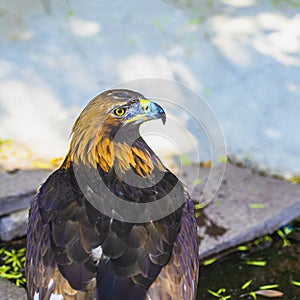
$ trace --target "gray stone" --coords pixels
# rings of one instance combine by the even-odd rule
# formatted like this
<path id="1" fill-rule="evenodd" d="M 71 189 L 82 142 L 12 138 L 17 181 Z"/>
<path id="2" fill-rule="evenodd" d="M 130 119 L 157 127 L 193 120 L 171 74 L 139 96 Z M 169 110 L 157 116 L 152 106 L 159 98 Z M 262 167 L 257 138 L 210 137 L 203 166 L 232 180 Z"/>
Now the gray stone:
<path id="1" fill-rule="evenodd" d="M 300 215 L 300 186 L 278 179 L 261 176 L 250 171 L 250 169 L 238 167 L 228 162 L 226 169 L 221 185 L 217 192 L 216 197 L 204 208 L 200 211 L 200 215 L 197 220 L 199 226 L 198 230 L 201 242 L 199 252 L 200 258 L 220 252 L 266 234 L 272 233 L 282 226 L 288 223 Z M 203 169 L 199 171 L 197 167 L 187 167 L 183 170 L 186 176 L 185 182 L 193 182 L 196 174 L 203 181 L 191 191 L 192 197 L 196 202 L 199 198 L 202 190 L 207 181 L 209 169 Z"/>
<path id="2" fill-rule="evenodd" d="M 26 300 L 27 298 L 25 289 L 23 288 L 18 287 L 7 280 L 0 278 L 0 300 Z"/>
<path id="3" fill-rule="evenodd" d="M 9 213 L 18 211 L 29 207 L 30 202 L 36 190 L 39 186 L 47 177 L 50 173 L 49 171 L 41 170 L 21 170 L 11 174 L 9 173 L 0 173 L 0 216 L 9 214 Z"/>
<path id="4" fill-rule="evenodd" d="M 26 235 L 27 227 L 28 213 L 28 209 L 26 209 L 21 211 L 13 213 L 0 219 L 0 239 L 6 241 L 10 241 L 16 238 L 25 236 Z"/>

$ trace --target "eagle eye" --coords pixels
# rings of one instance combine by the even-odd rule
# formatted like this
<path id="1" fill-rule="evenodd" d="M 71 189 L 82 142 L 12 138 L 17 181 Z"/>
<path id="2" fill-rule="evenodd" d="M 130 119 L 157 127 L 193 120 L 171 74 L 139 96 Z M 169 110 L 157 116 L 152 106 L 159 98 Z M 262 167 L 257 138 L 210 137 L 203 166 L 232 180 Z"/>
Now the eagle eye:
<path id="1" fill-rule="evenodd" d="M 127 108 L 121 107 L 117 108 L 112 112 L 117 116 L 120 117 L 124 115 L 127 110 Z"/>

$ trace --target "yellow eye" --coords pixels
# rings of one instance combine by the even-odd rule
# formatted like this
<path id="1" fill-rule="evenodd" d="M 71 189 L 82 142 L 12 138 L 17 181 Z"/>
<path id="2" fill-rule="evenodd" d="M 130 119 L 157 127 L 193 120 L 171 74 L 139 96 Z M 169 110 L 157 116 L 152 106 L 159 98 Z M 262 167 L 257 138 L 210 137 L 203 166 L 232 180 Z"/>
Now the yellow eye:
<path id="1" fill-rule="evenodd" d="M 122 107 L 120 107 L 114 110 L 114 114 L 117 116 L 119 116 L 119 117 L 124 115 L 127 109 Z"/>

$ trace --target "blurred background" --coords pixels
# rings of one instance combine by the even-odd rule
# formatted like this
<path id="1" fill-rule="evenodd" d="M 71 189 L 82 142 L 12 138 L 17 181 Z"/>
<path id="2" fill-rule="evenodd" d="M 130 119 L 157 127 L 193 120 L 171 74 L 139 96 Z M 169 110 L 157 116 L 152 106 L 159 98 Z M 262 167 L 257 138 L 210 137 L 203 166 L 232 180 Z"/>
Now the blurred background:
<path id="1" fill-rule="evenodd" d="M 99 93 L 123 82 L 144 78 L 162 78 L 180 82 L 204 97 L 216 116 L 224 133 L 228 154 L 244 162 L 251 163 L 269 171 L 289 176 L 299 173 L 300 169 L 300 117 L 300 2 L 296 0 L 205 0 L 201 1 L 183 0 L 122 1 L 118 0 L 60 1 L 40 0 L 12 1 L 0 0 L 0 136 L 2 141 L 10 139 L 40 156 L 50 158 L 63 156 L 67 150 L 71 127 L 77 116 L 90 99 Z M 195 114 L 202 118 L 195 99 L 183 98 L 181 105 L 192 109 Z"/>

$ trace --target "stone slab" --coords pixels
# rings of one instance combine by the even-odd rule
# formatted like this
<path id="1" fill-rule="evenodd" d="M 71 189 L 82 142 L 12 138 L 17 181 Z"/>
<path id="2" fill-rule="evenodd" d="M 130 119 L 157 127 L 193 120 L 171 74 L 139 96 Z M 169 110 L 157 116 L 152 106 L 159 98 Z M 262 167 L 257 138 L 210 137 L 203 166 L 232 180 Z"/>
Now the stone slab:
<path id="1" fill-rule="evenodd" d="M 199 251 L 200 259 L 221 251 L 241 244 L 263 235 L 271 233 L 296 218 L 300 216 L 300 185 L 292 184 L 286 181 L 258 175 L 247 168 L 238 167 L 228 162 L 221 185 L 216 194 L 216 197 L 204 208 L 200 211 L 200 215 L 197 220 L 199 226 L 198 230 L 201 242 Z M 185 168 L 185 182 L 193 182 L 195 179 L 195 174 L 202 179 L 201 183 L 192 190 L 192 198 L 197 202 L 209 175 L 209 169 L 200 169 L 190 166 Z"/>
<path id="2" fill-rule="evenodd" d="M 11 174 L 9 173 L 0 173 L 0 216 L 4 215 L 24 209 L 28 208 L 31 200 L 36 190 L 40 185 L 48 176 L 50 173 L 50 171 L 42 170 L 21 170 Z"/>
<path id="3" fill-rule="evenodd" d="M 4 241 L 10 241 L 17 238 L 25 236 L 27 232 L 28 210 L 29 209 L 25 209 L 8 215 L 1 218 L 0 221 L 0 239 Z"/>
<path id="4" fill-rule="evenodd" d="M 27 298 L 26 292 L 24 288 L 22 288 L 18 287 L 7 280 L 0 278 L 0 299 L 3 300 L 26 300 Z"/>

